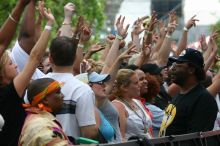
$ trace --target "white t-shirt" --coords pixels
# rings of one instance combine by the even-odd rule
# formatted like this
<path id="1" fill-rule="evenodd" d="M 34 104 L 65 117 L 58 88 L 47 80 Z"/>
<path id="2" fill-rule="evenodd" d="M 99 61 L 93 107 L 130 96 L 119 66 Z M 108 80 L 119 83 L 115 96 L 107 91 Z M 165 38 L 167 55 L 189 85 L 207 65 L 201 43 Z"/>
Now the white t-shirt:
<path id="1" fill-rule="evenodd" d="M 24 68 L 24 67 L 28 61 L 29 57 L 29 56 L 21 47 L 18 42 L 17 40 L 14 46 L 10 55 L 11 58 L 14 64 L 15 63 L 17 66 L 18 72 L 21 72 Z M 45 74 L 38 69 L 36 69 L 36 70 L 32 77 L 33 80 L 43 77 Z"/>
<path id="2" fill-rule="evenodd" d="M 93 125 L 96 124 L 94 111 L 95 103 L 95 96 L 93 92 L 90 87 L 86 84 L 80 81 L 73 76 L 73 74 L 69 73 L 50 73 L 43 77 L 47 77 L 52 78 L 60 82 L 64 83 L 65 84 L 61 87 L 61 91 L 64 95 L 64 101 L 65 105 L 61 111 L 56 116 L 57 119 L 61 124 L 63 128 L 65 133 L 69 136 L 76 137 L 82 136 L 80 133 L 80 127 L 85 126 Z"/>

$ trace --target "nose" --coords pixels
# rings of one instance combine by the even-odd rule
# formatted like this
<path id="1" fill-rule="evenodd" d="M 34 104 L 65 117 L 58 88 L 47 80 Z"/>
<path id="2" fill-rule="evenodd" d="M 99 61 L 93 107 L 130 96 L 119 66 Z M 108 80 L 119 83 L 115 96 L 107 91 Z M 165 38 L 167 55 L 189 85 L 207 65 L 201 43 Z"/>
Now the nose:
<path id="1" fill-rule="evenodd" d="M 144 81 L 146 85 L 148 85 L 148 81 L 145 79 Z"/>
<path id="2" fill-rule="evenodd" d="M 169 70 L 170 71 L 171 71 L 175 70 L 176 66 L 176 65 L 175 61 L 173 64 L 172 62 L 172 65 Z"/>
<path id="3" fill-rule="evenodd" d="M 17 70 L 17 64 L 14 64 L 14 66 Z"/>
<path id="4" fill-rule="evenodd" d="M 64 94 L 62 93 L 60 93 L 61 100 L 62 99 L 64 98 Z"/>

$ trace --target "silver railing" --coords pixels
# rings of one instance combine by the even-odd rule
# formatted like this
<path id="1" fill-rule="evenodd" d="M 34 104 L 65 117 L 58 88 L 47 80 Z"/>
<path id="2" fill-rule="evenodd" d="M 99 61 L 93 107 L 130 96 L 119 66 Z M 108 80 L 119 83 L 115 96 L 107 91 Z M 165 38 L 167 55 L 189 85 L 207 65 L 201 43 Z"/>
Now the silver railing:
<path id="1" fill-rule="evenodd" d="M 124 143 L 112 144 L 99 144 L 99 146 L 220 146 L 220 130 L 215 130 L 217 131 L 199 132 L 181 135 L 174 135 L 158 138 L 148 139 L 148 140 L 144 138 L 137 138 L 136 140 L 132 140 Z"/>

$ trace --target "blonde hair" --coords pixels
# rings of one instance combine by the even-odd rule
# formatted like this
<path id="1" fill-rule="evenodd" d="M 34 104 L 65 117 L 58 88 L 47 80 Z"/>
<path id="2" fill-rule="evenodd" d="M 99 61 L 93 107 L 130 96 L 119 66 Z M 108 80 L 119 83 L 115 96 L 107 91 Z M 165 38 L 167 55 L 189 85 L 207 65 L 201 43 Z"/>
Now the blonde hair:
<path id="1" fill-rule="evenodd" d="M 0 80 L 0 84 L 2 84 L 2 80 L 3 74 L 5 70 L 5 66 L 7 62 L 7 61 L 9 58 L 9 54 L 6 50 L 1 57 L 0 60 L 0 76 L 1 76 Z"/>
<path id="2" fill-rule="evenodd" d="M 132 70 L 130 69 L 120 69 L 117 74 L 116 79 L 116 83 L 117 91 L 116 93 L 119 97 L 121 94 L 121 87 L 124 86 L 128 86 L 131 82 L 130 78 L 136 73 Z"/>

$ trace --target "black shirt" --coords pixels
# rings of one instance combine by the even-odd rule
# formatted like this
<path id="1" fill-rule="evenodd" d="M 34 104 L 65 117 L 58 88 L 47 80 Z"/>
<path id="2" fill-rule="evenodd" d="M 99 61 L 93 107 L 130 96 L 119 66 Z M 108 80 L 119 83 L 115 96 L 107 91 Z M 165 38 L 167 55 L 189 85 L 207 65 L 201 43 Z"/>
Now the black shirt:
<path id="1" fill-rule="evenodd" d="M 18 140 L 26 115 L 25 111 L 22 106 L 23 101 L 22 98 L 20 98 L 15 89 L 13 82 L 10 83 L 10 84 L 4 87 L 0 87 L 0 113 L 2 116 L 5 122 L 5 123 L 0 134 L 0 145 L 3 146 L 17 146 L 18 144 Z"/>
<path id="2" fill-rule="evenodd" d="M 199 84 L 186 94 L 179 94 L 173 98 L 172 102 L 171 103 L 167 108 L 165 114 L 166 115 L 170 116 L 173 121 L 171 119 L 171 122 L 167 122 L 168 127 L 167 127 L 166 131 L 166 135 L 177 135 L 196 132 L 212 130 L 214 126 L 214 122 L 216 118 L 218 109 L 217 106 L 216 102 L 213 96 L 209 94 L 209 92 L 203 86 Z M 168 119 L 170 118 L 165 118 Z M 163 122 L 164 124 L 164 119 Z M 171 123 L 170 125 L 168 124 Z"/>
<path id="3" fill-rule="evenodd" d="M 158 107 L 163 110 L 166 108 L 171 101 L 172 99 L 165 89 L 163 85 L 160 87 L 160 91 L 156 97 L 152 99 L 152 104 Z"/>

